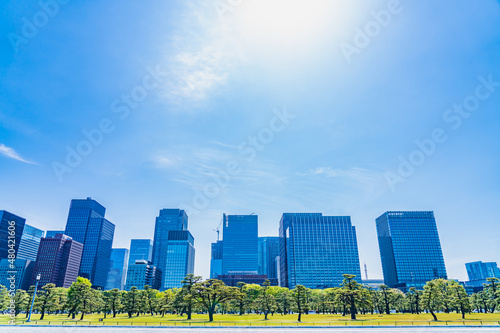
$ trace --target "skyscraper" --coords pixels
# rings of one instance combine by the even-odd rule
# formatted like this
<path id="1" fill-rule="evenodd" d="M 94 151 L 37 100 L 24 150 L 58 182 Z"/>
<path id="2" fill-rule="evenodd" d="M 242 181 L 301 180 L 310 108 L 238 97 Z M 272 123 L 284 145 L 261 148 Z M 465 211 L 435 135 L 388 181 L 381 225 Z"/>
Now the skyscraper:
<path id="1" fill-rule="evenodd" d="M 399 288 L 404 291 L 411 287 L 422 288 L 426 282 L 437 278 L 447 278 L 446 270 L 434 214 L 432 211 L 388 211 L 376 219 L 377 232 L 385 284 L 392 288 Z"/>
<path id="2" fill-rule="evenodd" d="M 33 275 L 33 270 L 35 265 L 35 261 L 28 260 L 24 259 L 15 259 L 12 263 L 11 259 L 0 259 L 0 285 L 4 286 L 9 289 L 13 289 L 15 290 L 19 289 L 28 290 L 31 284 L 31 280 Z"/>
<path id="3" fill-rule="evenodd" d="M 28 260 L 35 261 L 37 256 L 39 246 L 41 238 L 44 236 L 44 231 L 27 224 L 25 224 L 23 232 L 21 238 L 17 255 L 17 259 L 24 259 Z"/>
<path id="4" fill-rule="evenodd" d="M 68 216 L 65 233 L 76 241 L 82 243 L 84 247 L 80 266 L 79 275 L 90 280 L 94 288 L 99 288 L 103 289 L 105 287 L 109 270 L 111 252 L 114 234 L 115 225 L 104 218 L 105 212 L 105 208 L 96 201 L 89 198 L 85 199 L 76 199 L 72 200 Z"/>
<path id="5" fill-rule="evenodd" d="M 223 214 L 223 238 L 222 247 L 223 251 L 222 260 L 222 274 L 258 274 L 258 215 L 229 215 Z"/>
<path id="6" fill-rule="evenodd" d="M 481 287 L 487 282 L 487 278 L 500 278 L 500 270 L 498 267 L 496 262 L 487 262 L 478 261 L 474 262 L 470 262 L 465 264 L 469 280 L 465 285 L 476 287 Z"/>
<path id="7" fill-rule="evenodd" d="M 217 278 L 217 276 L 222 274 L 222 258 L 223 250 L 222 241 L 218 240 L 216 243 L 212 243 L 211 246 L 211 252 L 210 273 L 210 278 L 212 279 Z"/>
<path id="8" fill-rule="evenodd" d="M 309 288 L 328 288 L 340 286 L 343 280 L 343 274 L 352 274 L 356 276 L 357 280 L 361 282 L 361 277 L 358 250 L 355 227 L 351 223 L 350 216 L 324 216 L 320 213 L 284 213 L 280 221 L 279 233 L 280 237 L 280 272 L 279 276 L 281 285 L 285 287 L 292 288 L 299 284 Z"/>
<path id="9" fill-rule="evenodd" d="M 181 286 L 181 280 L 188 274 L 194 273 L 194 239 L 188 230 L 188 216 L 184 210 L 176 209 L 161 209 L 159 215 L 156 219 L 153 246 L 153 265 L 162 272 L 162 279 L 161 288 L 162 290 Z"/>
<path id="10" fill-rule="evenodd" d="M 105 288 L 107 290 L 116 289 L 123 290 L 126 282 L 127 268 L 128 266 L 129 250 L 124 248 L 113 248 L 111 255 L 110 267 Z"/>
<path id="11" fill-rule="evenodd" d="M 61 234 L 57 234 L 51 238 L 41 238 L 39 249 L 32 278 L 31 284 L 34 285 L 36 275 L 40 274 L 41 278 L 39 284 L 40 287 L 52 282 L 58 287 L 68 287 L 77 279 L 83 251 L 83 245 L 66 235 Z"/>
<path id="12" fill-rule="evenodd" d="M 22 234 L 24 229 L 25 223 L 25 219 L 4 210 L 0 210 L 0 259 L 9 259 L 9 254 L 13 255 L 17 255 Z M 16 241 L 14 244 L 10 243 L 11 246 L 9 246 L 9 239 Z"/>
<path id="13" fill-rule="evenodd" d="M 153 243 L 151 239 L 132 239 L 130 245 L 130 251 L 129 256 L 128 265 L 135 264 L 135 260 L 141 260 L 152 261 Z"/>
<path id="14" fill-rule="evenodd" d="M 279 237 L 258 237 L 258 273 L 263 275 L 267 275 L 269 279 L 278 279 L 276 259 L 279 255 Z"/>
<path id="15" fill-rule="evenodd" d="M 188 230 L 170 230 L 168 237 L 168 248 L 166 266 L 162 270 L 163 289 L 177 288 L 181 288 L 182 284 L 181 282 L 186 275 L 194 273 L 195 252 L 194 243 L 194 238 Z"/>

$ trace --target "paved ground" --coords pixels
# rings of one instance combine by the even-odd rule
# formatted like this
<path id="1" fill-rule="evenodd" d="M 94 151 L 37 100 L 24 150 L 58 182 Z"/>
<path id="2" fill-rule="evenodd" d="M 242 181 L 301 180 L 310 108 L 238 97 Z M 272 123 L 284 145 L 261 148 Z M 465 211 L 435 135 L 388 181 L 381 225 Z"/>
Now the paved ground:
<path id="1" fill-rule="evenodd" d="M 231 332 L 250 333 L 286 333 L 290 332 L 297 333 L 308 333 L 312 331 L 316 333 L 325 333 L 329 332 L 342 333 L 359 333 L 369 331 L 375 333 L 397 333 L 401 332 L 418 333 L 487 333 L 500 332 L 500 327 L 464 327 L 398 327 L 376 328 L 310 328 L 306 327 L 302 328 L 223 328 L 216 327 L 210 328 L 188 328 L 168 328 L 164 327 L 160 328 L 102 327 L 40 327 L 0 326 L 0 332 L 25 333 L 39 332 L 42 333 L 94 333 L 102 332 L 119 333 L 131 332 L 138 333 L 156 333 L 160 331 L 171 333 L 184 333 L 191 331 L 206 333 L 227 333 Z"/>

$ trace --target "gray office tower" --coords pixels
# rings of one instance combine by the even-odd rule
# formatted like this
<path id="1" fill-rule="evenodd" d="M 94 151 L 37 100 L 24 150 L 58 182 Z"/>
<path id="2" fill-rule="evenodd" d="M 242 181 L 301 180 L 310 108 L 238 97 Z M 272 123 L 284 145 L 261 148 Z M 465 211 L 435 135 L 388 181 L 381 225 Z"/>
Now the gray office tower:
<path id="1" fill-rule="evenodd" d="M 300 284 L 306 287 L 319 289 L 337 287 L 343 282 L 343 274 L 350 274 L 355 275 L 357 280 L 361 282 L 361 277 L 358 250 L 355 227 L 351 223 L 350 216 L 324 216 L 320 213 L 284 213 L 280 221 L 279 233 L 280 239 L 280 285 L 291 289 Z"/>
<path id="2" fill-rule="evenodd" d="M 176 209 L 161 209 L 159 215 L 156 219 L 153 246 L 153 263 L 156 268 L 160 270 L 162 279 L 160 289 L 163 290 L 173 288 L 180 288 L 182 285 L 181 281 L 186 275 L 194 273 L 194 263 L 195 257 L 194 238 L 188 230 L 188 216 L 184 210 Z"/>
<path id="3" fill-rule="evenodd" d="M 105 208 L 96 201 L 89 198 L 85 199 L 72 199 L 64 234 L 70 236 L 76 241 L 83 244 L 83 252 L 79 272 L 79 276 L 87 278 L 91 281 L 93 288 L 100 289 L 105 288 L 110 265 L 110 261 L 115 225 L 105 218 Z"/>
<path id="4" fill-rule="evenodd" d="M 427 281 L 439 278 L 447 278 L 446 270 L 434 214 L 432 211 L 388 211 L 376 219 L 377 233 L 385 284 L 392 288 L 398 288 L 405 292 L 413 286 L 421 290 Z"/>

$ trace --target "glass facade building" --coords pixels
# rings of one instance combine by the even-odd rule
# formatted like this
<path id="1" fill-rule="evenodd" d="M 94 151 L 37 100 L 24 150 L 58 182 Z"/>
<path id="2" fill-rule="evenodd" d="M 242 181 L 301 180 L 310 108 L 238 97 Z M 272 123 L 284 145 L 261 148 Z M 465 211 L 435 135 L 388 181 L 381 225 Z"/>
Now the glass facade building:
<path id="1" fill-rule="evenodd" d="M 67 288 L 76 280 L 79 275 L 79 271 L 83 250 L 83 245 L 66 235 L 60 234 L 56 234 L 54 237 L 41 239 L 34 270 L 31 280 L 31 284 L 35 285 L 35 278 L 37 274 L 41 275 L 39 286 L 41 287 L 49 283 L 53 283 L 58 287 L 63 287 Z"/>
<path id="2" fill-rule="evenodd" d="M 258 215 L 229 215 L 223 214 L 223 221 L 222 264 L 222 274 L 258 274 Z"/>
<path id="3" fill-rule="evenodd" d="M 21 238 L 24 228 L 26 220 L 23 218 L 11 213 L 4 210 L 0 210 L 0 259 L 8 259 L 9 249 L 11 250 L 10 253 L 17 255 Z M 12 239 L 15 241 L 13 248 L 9 248 L 9 236 L 12 237 L 9 232 L 13 227 L 14 234 Z M 11 222 L 16 222 L 12 225 L 11 227 Z"/>
<path id="4" fill-rule="evenodd" d="M 107 290 L 116 289 L 123 290 L 126 282 L 127 269 L 128 265 L 129 254 L 129 250 L 124 248 L 113 248 L 111 254 L 110 269 L 108 275 L 105 289 Z"/>
<path id="5" fill-rule="evenodd" d="M 477 287 L 481 287 L 487 282 L 487 278 L 500 278 L 500 270 L 498 267 L 496 262 L 487 262 L 477 261 L 475 262 L 471 262 L 465 264 L 469 280 L 466 284 L 468 286 Z"/>
<path id="6" fill-rule="evenodd" d="M 422 289 L 426 282 L 438 278 L 447 278 L 446 270 L 436 223 L 433 211 L 388 211 L 376 219 L 377 233 L 385 284 L 392 288 L 398 288 L 404 291 L 411 287 Z"/>
<path id="7" fill-rule="evenodd" d="M 152 261 L 153 243 L 151 239 L 132 239 L 130 245 L 130 251 L 129 256 L 128 265 L 134 264 L 136 260 L 141 260 Z"/>
<path id="8" fill-rule="evenodd" d="M 187 231 L 188 225 L 188 216 L 184 210 L 176 209 L 161 209 L 159 215 L 156 219 L 153 246 L 153 263 L 156 268 L 161 271 L 162 281 L 160 289 L 163 290 L 175 287 L 180 287 L 182 279 L 188 274 L 194 273 L 194 237 Z"/>
<path id="9" fill-rule="evenodd" d="M 284 213 L 280 221 L 279 232 L 280 242 L 279 249 L 280 271 L 279 278 L 281 286 L 287 287 L 291 289 L 300 284 L 306 287 L 319 289 L 337 287 L 343 282 L 343 274 L 354 274 L 359 282 L 361 278 L 358 250 L 355 227 L 351 223 L 350 216 L 324 216 L 320 213 Z"/>
<path id="10" fill-rule="evenodd" d="M 137 260 L 133 265 L 129 265 L 127 275 L 125 290 L 129 291 L 134 286 L 143 291 L 146 284 L 154 289 L 160 289 L 161 285 L 161 278 L 162 276 L 161 271 L 156 268 L 152 263 L 145 260 Z"/>
<path id="11" fill-rule="evenodd" d="M 0 259 L 0 285 L 4 286 L 8 289 L 19 289 L 28 290 L 31 284 L 31 279 L 33 275 L 33 270 L 35 265 L 34 261 L 22 259 L 15 259 L 13 264 L 7 259 Z M 12 284 L 15 287 L 11 288 Z"/>
<path id="12" fill-rule="evenodd" d="M 23 232 L 21 238 L 17 255 L 17 259 L 24 259 L 28 260 L 35 261 L 37 256 L 39 246 L 41 238 L 44 236 L 44 231 L 27 224 L 25 224 Z"/>
<path id="13" fill-rule="evenodd" d="M 96 201 L 89 198 L 85 199 L 76 199 L 71 201 L 66 228 L 64 233 L 72 238 L 76 241 L 83 244 L 84 248 L 80 268 L 79 275 L 90 280 L 94 288 L 104 289 L 107 281 L 107 275 L 109 271 L 111 252 L 114 234 L 115 225 L 104 218 L 105 212 L 105 208 Z"/>
<path id="14" fill-rule="evenodd" d="M 223 242 L 219 240 L 215 243 L 211 243 L 211 252 L 210 273 L 210 278 L 213 279 L 217 278 L 217 276 L 222 274 L 222 266 Z"/>
<path id="15" fill-rule="evenodd" d="M 258 237 L 258 274 L 267 275 L 269 279 L 277 279 L 278 276 L 277 271 L 277 266 L 276 259 L 279 255 L 279 237 Z"/>
<path id="16" fill-rule="evenodd" d="M 194 273 L 195 252 L 194 243 L 194 239 L 190 232 L 186 230 L 173 230 L 169 232 L 166 266 L 162 271 L 163 283 L 163 289 L 180 288 L 182 287 L 182 281 L 186 275 Z"/>

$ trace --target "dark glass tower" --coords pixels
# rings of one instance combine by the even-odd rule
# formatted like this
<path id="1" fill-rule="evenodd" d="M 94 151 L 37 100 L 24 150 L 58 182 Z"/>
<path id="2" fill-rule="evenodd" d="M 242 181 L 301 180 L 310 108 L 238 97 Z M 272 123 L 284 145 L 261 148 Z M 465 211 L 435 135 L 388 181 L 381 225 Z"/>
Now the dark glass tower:
<path id="1" fill-rule="evenodd" d="M 279 237 L 258 237 L 258 273 L 263 275 L 267 275 L 269 279 L 277 279 L 278 275 L 277 272 L 277 268 L 276 259 L 279 255 Z"/>
<path id="2" fill-rule="evenodd" d="M 222 260 L 222 274 L 258 274 L 258 215 L 229 215 L 223 214 L 223 238 L 222 247 L 223 251 Z"/>
<path id="3" fill-rule="evenodd" d="M 39 246 L 41 238 L 44 236 L 44 231 L 26 224 L 25 224 L 22 236 L 20 241 L 19 248 L 17 255 L 17 259 L 23 259 L 28 260 L 35 261 L 37 256 Z"/>
<path id="4" fill-rule="evenodd" d="M 351 223 L 350 216 L 324 216 L 320 213 L 284 213 L 281 219 L 279 231 L 280 239 L 280 285 L 291 289 L 300 284 L 310 288 L 327 288 L 338 287 L 342 282 L 344 274 L 354 274 L 357 280 L 361 282 L 361 277 L 358 250 L 355 227 Z"/>
<path id="5" fill-rule="evenodd" d="M 83 253 L 80 268 L 79 275 L 90 280 L 94 288 L 105 288 L 110 265 L 110 259 L 114 233 L 115 225 L 104 218 L 105 212 L 105 208 L 96 201 L 89 198 L 85 199 L 76 199 L 71 201 L 66 228 L 64 233 L 84 245 Z"/>
<path id="6" fill-rule="evenodd" d="M 217 278 L 218 275 L 222 275 L 222 264 L 223 246 L 223 242 L 219 240 L 215 243 L 211 243 L 211 252 L 210 273 L 210 278 L 212 279 Z"/>
<path id="7" fill-rule="evenodd" d="M 111 255 L 110 269 L 108 274 L 107 281 L 105 289 L 109 290 L 117 288 L 118 289 L 123 290 L 125 285 L 127 272 L 129 254 L 129 250 L 124 248 L 113 248 Z"/>
<path id="8" fill-rule="evenodd" d="M 132 239 L 130 245 L 130 250 L 128 262 L 128 265 L 135 264 L 135 260 L 141 260 L 152 261 L 153 243 L 151 239 Z"/>
<path id="9" fill-rule="evenodd" d="M 381 215 L 376 221 L 377 233 L 385 284 L 393 288 L 399 288 L 404 291 L 411 287 L 422 288 L 426 282 L 437 278 L 447 278 L 446 270 L 434 214 L 432 211 L 390 211 Z"/>
<path id="10" fill-rule="evenodd" d="M 9 253 L 12 255 L 17 255 L 21 238 L 24 228 L 26 220 L 23 218 L 8 212 L 4 210 L 0 210 L 0 259 L 9 259 Z M 15 241 L 12 248 L 9 245 L 9 238 Z"/>
<path id="11" fill-rule="evenodd" d="M 164 290 L 174 287 L 181 287 L 181 280 L 188 274 L 194 273 L 194 237 L 187 231 L 188 225 L 188 216 L 184 210 L 176 209 L 161 209 L 159 215 L 156 219 L 153 246 L 153 263 L 156 268 L 161 271 L 162 281 L 160 289 Z"/>
<path id="12" fill-rule="evenodd" d="M 35 278 L 37 274 L 41 275 L 39 286 L 43 286 L 49 283 L 53 283 L 58 287 L 63 287 L 67 288 L 77 279 L 83 250 L 83 245 L 67 236 L 62 234 L 57 234 L 51 238 L 42 238 L 41 240 L 33 274 L 31 285 L 35 285 Z"/>

